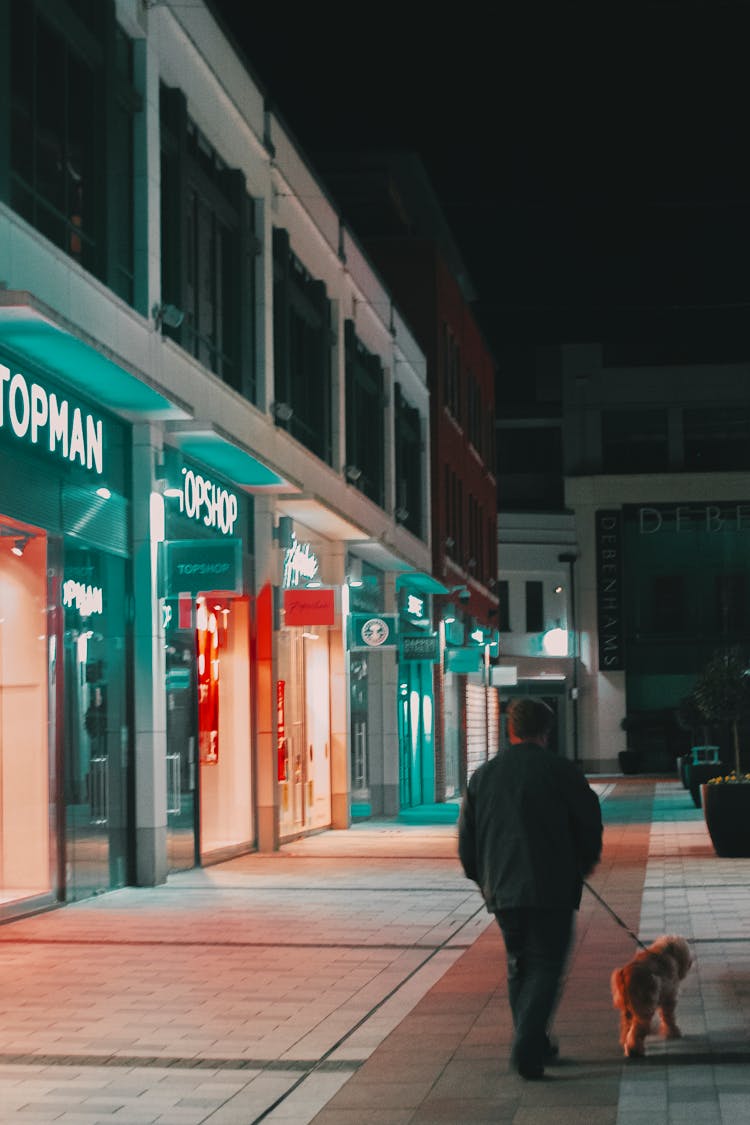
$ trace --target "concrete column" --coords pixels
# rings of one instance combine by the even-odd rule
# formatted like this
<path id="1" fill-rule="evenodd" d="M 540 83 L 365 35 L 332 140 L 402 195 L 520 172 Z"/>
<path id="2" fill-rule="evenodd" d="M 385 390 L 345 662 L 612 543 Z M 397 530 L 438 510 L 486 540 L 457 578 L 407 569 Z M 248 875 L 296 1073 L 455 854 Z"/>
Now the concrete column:
<path id="1" fill-rule="evenodd" d="M 165 883 L 167 874 L 166 755 L 166 709 L 164 643 L 157 584 L 157 543 L 152 541 L 152 526 L 154 534 L 163 533 L 163 500 L 154 491 L 155 449 L 161 449 L 160 428 L 147 424 L 134 425 L 132 451 L 134 642 L 135 839 L 136 853 L 136 882 L 140 887 Z"/>
<path id="2" fill-rule="evenodd" d="M 256 598 L 255 630 L 256 634 L 256 693 L 255 770 L 258 850 L 262 852 L 278 851 L 279 845 L 279 797 L 277 777 L 277 717 L 276 710 L 277 658 L 274 598 L 278 591 L 278 550 L 273 535 L 275 520 L 274 501 L 269 497 L 257 496 L 254 504 L 255 522 Z"/>
<path id="3" fill-rule="evenodd" d="M 350 807 L 350 790 L 351 786 L 350 757 L 349 685 L 347 672 L 348 662 L 345 633 L 346 626 L 340 600 L 335 623 L 329 635 L 330 705 L 331 805 L 332 827 L 338 829 L 347 829 L 351 826 Z M 342 543 L 333 543 L 328 553 L 327 569 L 327 581 L 332 585 L 342 587 L 346 580 L 346 545 Z"/>

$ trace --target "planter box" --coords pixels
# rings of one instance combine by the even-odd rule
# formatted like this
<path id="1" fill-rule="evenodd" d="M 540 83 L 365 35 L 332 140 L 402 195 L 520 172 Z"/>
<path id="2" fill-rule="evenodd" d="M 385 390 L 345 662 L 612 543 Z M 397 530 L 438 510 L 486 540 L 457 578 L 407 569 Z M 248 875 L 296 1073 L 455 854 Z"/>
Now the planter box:
<path id="1" fill-rule="evenodd" d="M 702 784 L 702 795 L 705 820 L 716 854 L 723 857 L 750 857 L 750 783 L 727 783 L 714 785 Z"/>
<path id="2" fill-rule="evenodd" d="M 696 808 L 700 808 L 702 803 L 701 794 L 701 789 L 710 778 L 721 776 L 727 772 L 726 767 L 721 763 L 697 763 L 692 762 L 687 764 L 686 768 L 687 786 L 690 791 L 693 802 Z"/>

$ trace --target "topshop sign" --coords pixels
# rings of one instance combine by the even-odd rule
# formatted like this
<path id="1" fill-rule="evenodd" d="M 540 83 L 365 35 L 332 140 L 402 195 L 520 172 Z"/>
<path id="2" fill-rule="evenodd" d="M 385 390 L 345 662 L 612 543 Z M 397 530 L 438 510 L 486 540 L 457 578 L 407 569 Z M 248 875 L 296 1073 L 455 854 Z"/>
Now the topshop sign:
<path id="1" fill-rule="evenodd" d="M 66 461 L 79 464 L 86 469 L 101 475 L 103 471 L 103 425 L 102 420 L 74 405 L 67 399 L 45 388 L 42 384 L 30 380 L 0 363 L 0 431 L 12 432 L 15 437 Z"/>
<path id="2" fill-rule="evenodd" d="M 233 533 L 238 514 L 238 500 L 236 495 L 225 488 L 187 467 L 182 467 L 183 478 L 181 486 L 167 491 L 166 495 L 174 495 L 178 498 L 180 510 L 189 518 L 202 523 L 208 528 L 216 529 L 226 536 Z"/>

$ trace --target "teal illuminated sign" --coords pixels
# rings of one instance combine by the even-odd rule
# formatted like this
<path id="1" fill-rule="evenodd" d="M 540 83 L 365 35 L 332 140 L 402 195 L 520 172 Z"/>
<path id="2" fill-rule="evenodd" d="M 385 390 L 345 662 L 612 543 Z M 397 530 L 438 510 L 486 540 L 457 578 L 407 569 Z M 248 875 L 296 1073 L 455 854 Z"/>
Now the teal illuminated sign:
<path id="1" fill-rule="evenodd" d="M 74 405 L 65 398 L 45 388 L 42 384 L 29 380 L 20 372 L 12 373 L 10 368 L 0 363 L 0 430 L 12 432 L 15 437 L 66 461 L 79 464 L 86 469 L 101 475 L 103 471 L 103 425 L 102 420 Z"/>

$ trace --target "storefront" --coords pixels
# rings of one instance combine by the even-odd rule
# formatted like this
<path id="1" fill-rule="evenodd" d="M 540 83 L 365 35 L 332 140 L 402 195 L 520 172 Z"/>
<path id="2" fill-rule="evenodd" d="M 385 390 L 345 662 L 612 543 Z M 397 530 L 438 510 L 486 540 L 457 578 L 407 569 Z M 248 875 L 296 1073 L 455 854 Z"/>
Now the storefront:
<path id="1" fill-rule="evenodd" d="M 435 802 L 435 770 L 434 693 L 433 689 L 434 665 L 440 659 L 437 633 L 432 628 L 430 596 L 418 587 L 410 585 L 406 575 L 398 590 L 399 625 L 398 704 L 399 757 L 399 797 L 401 809 Z"/>
<path id="2" fill-rule="evenodd" d="M 243 546 L 252 541 L 252 501 L 230 484 L 183 458 L 176 451 L 165 450 L 164 539 L 161 545 L 160 584 L 165 650 L 167 810 L 167 864 L 171 872 L 245 852 L 254 845 L 252 725 L 253 678 L 251 656 L 251 561 Z"/>
<path id="3" fill-rule="evenodd" d="M 0 897 L 5 915 L 26 911 L 48 902 L 77 900 L 127 883 L 130 865 L 131 751 L 128 613 L 129 569 L 129 427 L 65 390 L 41 368 L 0 355 Z"/>
<path id="4" fill-rule="evenodd" d="M 278 676 L 276 684 L 277 718 L 277 776 L 279 787 L 279 835 L 284 839 L 331 826 L 332 816 L 331 785 L 332 753 L 331 722 L 331 634 L 336 622 L 334 589 L 321 584 L 321 565 L 324 560 L 325 540 L 317 538 L 300 525 L 292 525 L 288 517 L 284 523 L 283 568 L 278 645 Z"/>

